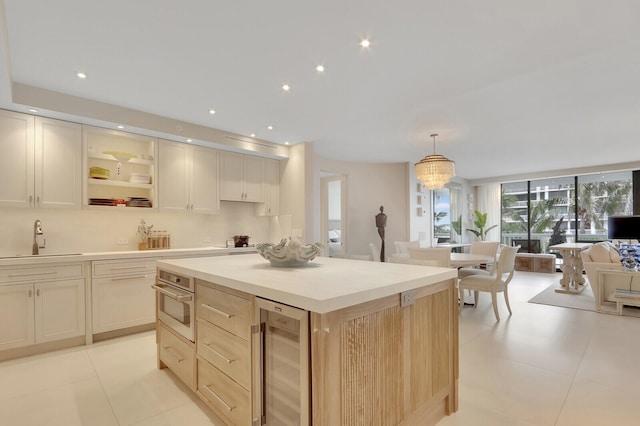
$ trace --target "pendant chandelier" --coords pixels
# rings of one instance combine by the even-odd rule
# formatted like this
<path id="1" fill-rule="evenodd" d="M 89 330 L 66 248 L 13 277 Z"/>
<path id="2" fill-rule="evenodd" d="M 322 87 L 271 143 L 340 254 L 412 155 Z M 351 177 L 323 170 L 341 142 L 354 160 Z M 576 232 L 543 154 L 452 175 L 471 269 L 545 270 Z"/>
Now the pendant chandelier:
<path id="1" fill-rule="evenodd" d="M 430 135 L 433 139 L 433 147 L 434 153 L 425 157 L 419 162 L 415 164 L 415 175 L 427 189 L 442 189 L 446 183 L 448 183 L 455 174 L 455 163 L 443 156 L 435 153 L 435 139 L 439 134 L 432 134 Z"/>

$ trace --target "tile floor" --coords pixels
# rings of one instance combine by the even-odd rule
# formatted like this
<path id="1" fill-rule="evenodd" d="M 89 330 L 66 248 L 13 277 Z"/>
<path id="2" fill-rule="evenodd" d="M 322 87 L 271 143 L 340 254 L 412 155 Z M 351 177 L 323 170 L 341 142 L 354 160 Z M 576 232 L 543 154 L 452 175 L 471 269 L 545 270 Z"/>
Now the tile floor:
<path id="1" fill-rule="evenodd" d="M 510 287 L 513 316 L 509 317 L 504 304 L 500 302 L 501 322 L 495 322 L 488 295 L 482 294 L 479 308 L 465 307 L 460 316 L 460 408 L 457 413 L 442 420 L 438 426 L 567 425 L 637 425 L 639 416 L 636 406 L 640 383 L 640 318 L 622 317 L 527 303 L 530 298 L 559 279 L 559 275 L 518 272 Z M 170 373 L 156 369 L 155 335 L 152 331 L 96 344 L 0 363 L 0 425 L 154 425 L 223 425 L 218 419 Z"/>

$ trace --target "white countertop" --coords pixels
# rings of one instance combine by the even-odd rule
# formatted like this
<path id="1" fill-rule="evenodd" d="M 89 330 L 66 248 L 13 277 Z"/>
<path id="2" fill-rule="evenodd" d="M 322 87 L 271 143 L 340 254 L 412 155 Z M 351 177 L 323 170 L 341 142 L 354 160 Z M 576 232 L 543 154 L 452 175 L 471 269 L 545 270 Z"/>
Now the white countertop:
<path id="1" fill-rule="evenodd" d="M 167 249 L 156 250 L 99 252 L 87 253 L 59 254 L 51 254 L 45 253 L 35 256 L 28 255 L 22 256 L 14 256 L 0 257 L 0 266 L 24 266 L 42 264 L 78 262 L 97 260 L 107 260 L 127 258 L 136 259 L 162 257 L 178 257 L 199 256 L 208 255 L 213 256 L 231 253 L 255 253 L 255 247 L 237 248 L 209 247 L 201 247 L 199 248 Z"/>
<path id="2" fill-rule="evenodd" d="M 327 313 L 335 310 L 433 284 L 457 277 L 457 270 L 446 268 L 319 257 L 302 267 L 286 268 L 273 267 L 258 254 L 248 254 L 243 256 L 233 256 L 164 260 L 158 262 L 158 268 L 208 281 L 268 299 L 318 313 Z"/>

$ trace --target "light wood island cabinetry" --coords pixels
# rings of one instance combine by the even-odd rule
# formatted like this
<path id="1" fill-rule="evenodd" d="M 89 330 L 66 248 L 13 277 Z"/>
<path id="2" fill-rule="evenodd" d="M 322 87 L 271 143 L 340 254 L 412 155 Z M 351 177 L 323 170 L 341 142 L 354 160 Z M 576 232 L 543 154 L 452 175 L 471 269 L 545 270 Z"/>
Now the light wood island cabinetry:
<path id="1" fill-rule="evenodd" d="M 318 258 L 304 268 L 273 268 L 257 254 L 224 258 L 170 260 L 157 262 L 160 269 L 197 278 L 195 298 L 197 309 L 196 347 L 197 351 L 196 392 L 212 410 L 229 424 L 242 425 L 278 424 L 349 425 L 428 425 L 457 410 L 458 346 L 457 294 L 455 287 L 456 270 L 422 266 L 360 262 L 342 259 Z M 284 407 L 282 417 L 274 417 L 279 405 Z M 278 331 L 269 334 L 270 322 Z"/>

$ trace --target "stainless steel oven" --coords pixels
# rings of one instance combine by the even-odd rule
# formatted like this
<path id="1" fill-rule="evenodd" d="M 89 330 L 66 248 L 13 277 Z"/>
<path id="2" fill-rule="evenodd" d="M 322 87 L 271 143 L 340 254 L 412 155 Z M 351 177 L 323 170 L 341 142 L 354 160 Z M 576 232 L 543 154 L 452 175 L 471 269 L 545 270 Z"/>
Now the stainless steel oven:
<path id="1" fill-rule="evenodd" d="M 158 319 L 190 341 L 195 341 L 195 321 L 194 298 L 195 286 L 193 278 L 176 274 L 163 270 L 159 270 L 157 274 L 157 283 L 151 286 L 157 291 L 158 301 Z"/>

